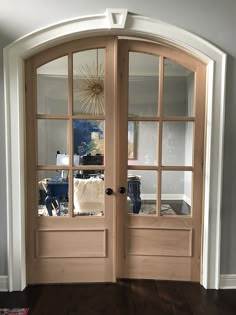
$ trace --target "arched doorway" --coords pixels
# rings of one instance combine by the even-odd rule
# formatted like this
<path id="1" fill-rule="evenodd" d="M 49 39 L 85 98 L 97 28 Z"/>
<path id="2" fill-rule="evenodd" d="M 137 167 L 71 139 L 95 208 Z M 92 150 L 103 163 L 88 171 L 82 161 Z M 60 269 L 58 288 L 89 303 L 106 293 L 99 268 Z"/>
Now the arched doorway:
<path id="1" fill-rule="evenodd" d="M 116 33 L 123 35 L 139 36 L 157 42 L 169 43 L 191 53 L 207 63 L 207 111 L 206 150 L 205 158 L 206 166 L 204 177 L 205 188 L 204 199 L 204 224 L 203 247 L 202 284 L 207 288 L 219 288 L 220 234 L 220 218 L 221 196 L 223 137 L 224 113 L 224 87 L 226 57 L 224 53 L 209 43 L 187 32 L 162 22 L 135 15 L 127 14 L 126 25 L 110 24 L 109 14 L 112 10 L 102 15 L 83 18 L 51 27 L 25 37 L 9 46 L 5 50 L 6 110 L 6 141 L 7 163 L 7 194 L 8 216 L 9 282 L 9 290 L 19 290 L 25 288 L 25 248 L 24 225 L 25 210 L 24 189 L 25 185 L 24 174 L 24 122 L 23 118 L 24 100 L 24 78 L 23 67 L 24 59 L 41 50 L 70 39 L 88 36 L 95 33 L 100 35 Z M 210 209 L 212 213 L 210 222 L 208 218 Z M 215 156 L 213 164 L 211 160 L 211 154 Z M 212 101 L 214 97 L 214 108 Z M 207 250 L 210 246 L 211 251 Z M 16 248 L 20 250 L 12 250 Z"/>

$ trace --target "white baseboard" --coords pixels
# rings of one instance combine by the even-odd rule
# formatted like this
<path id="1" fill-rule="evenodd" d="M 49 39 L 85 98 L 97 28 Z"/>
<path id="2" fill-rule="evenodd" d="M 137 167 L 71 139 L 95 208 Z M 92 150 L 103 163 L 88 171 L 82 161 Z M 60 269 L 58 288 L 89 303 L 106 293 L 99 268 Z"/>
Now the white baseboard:
<path id="1" fill-rule="evenodd" d="M 164 200 L 171 200 L 169 201 L 174 200 L 184 200 L 184 194 L 161 194 L 161 199 Z"/>
<path id="2" fill-rule="evenodd" d="M 220 277 L 220 289 L 236 289 L 236 274 L 221 274 Z"/>
<path id="3" fill-rule="evenodd" d="M 162 194 L 161 197 L 162 200 L 184 200 L 187 204 L 191 206 L 191 199 L 185 195 L 183 194 Z M 141 200 L 156 200 L 156 194 L 141 194 Z"/>
<path id="4" fill-rule="evenodd" d="M 184 195 L 183 194 L 183 199 L 190 207 L 191 205 L 191 200 L 188 196 Z"/>
<path id="5" fill-rule="evenodd" d="M 183 200 L 184 196 L 183 194 L 162 194 L 161 197 L 162 200 Z M 156 200 L 156 194 L 141 194 L 141 200 Z"/>
<path id="6" fill-rule="evenodd" d="M 8 291 L 8 276 L 0 276 L 0 292 L 7 291 Z"/>

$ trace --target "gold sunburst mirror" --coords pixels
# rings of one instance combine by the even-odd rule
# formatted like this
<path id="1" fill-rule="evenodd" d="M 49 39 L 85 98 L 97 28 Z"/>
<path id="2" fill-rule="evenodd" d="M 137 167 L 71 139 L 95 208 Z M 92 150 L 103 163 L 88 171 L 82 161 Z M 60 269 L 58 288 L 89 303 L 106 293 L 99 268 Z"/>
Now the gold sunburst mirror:
<path id="1" fill-rule="evenodd" d="M 74 99 L 78 100 L 80 109 L 79 110 L 80 113 L 88 114 L 93 115 L 104 115 L 104 54 L 103 49 L 94 49 L 92 50 L 78 53 L 79 62 L 77 75 L 77 79 L 74 80 Z"/>

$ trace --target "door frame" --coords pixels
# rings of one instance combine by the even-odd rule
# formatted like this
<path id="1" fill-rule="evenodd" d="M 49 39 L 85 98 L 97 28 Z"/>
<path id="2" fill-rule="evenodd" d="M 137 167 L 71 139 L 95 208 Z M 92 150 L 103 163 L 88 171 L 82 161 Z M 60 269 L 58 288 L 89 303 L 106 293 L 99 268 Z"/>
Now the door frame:
<path id="1" fill-rule="evenodd" d="M 221 215 L 223 160 L 224 123 L 225 110 L 226 54 L 205 40 L 184 30 L 160 21 L 130 13 L 125 9 L 107 9 L 104 14 L 82 17 L 66 21 L 43 29 L 30 34 L 14 42 L 4 49 L 5 126 L 6 160 L 6 184 L 8 257 L 8 289 L 11 291 L 24 289 L 26 285 L 25 232 L 25 147 L 24 131 L 25 121 L 24 113 L 25 93 L 24 60 L 36 53 L 60 43 L 76 39 L 93 36 L 114 35 L 137 37 L 142 39 L 175 47 L 188 52 L 203 61 L 207 64 L 207 86 L 206 101 L 207 119 L 205 135 L 205 154 L 203 219 L 204 223 L 202 239 L 202 285 L 206 288 L 218 289 L 220 277 Z"/>

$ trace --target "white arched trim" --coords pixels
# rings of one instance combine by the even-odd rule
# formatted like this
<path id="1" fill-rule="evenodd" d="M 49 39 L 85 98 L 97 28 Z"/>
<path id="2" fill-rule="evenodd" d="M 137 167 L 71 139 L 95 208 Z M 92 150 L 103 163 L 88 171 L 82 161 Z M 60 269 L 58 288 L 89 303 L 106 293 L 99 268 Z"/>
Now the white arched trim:
<path id="1" fill-rule="evenodd" d="M 74 39 L 96 35 L 115 34 L 125 36 L 134 36 L 160 43 L 165 43 L 189 52 L 205 62 L 207 66 L 207 115 L 206 138 L 206 167 L 204 177 L 204 206 L 203 249 L 202 274 L 202 285 L 206 288 L 219 288 L 220 269 L 221 211 L 223 156 L 224 114 L 226 65 L 226 54 L 211 44 L 201 38 L 181 29 L 162 22 L 141 16 L 128 13 L 126 9 L 108 9 L 104 14 L 84 17 L 63 22 L 32 33 L 14 42 L 4 49 L 5 108 L 6 142 L 6 170 L 8 239 L 8 267 L 9 291 L 22 290 L 26 287 L 25 243 L 25 176 L 24 163 L 25 159 L 24 130 L 24 59 L 40 51 L 60 43 Z"/>

